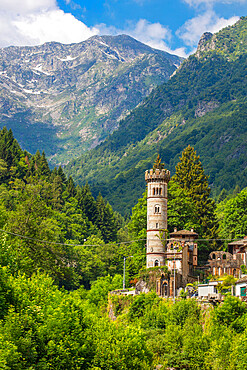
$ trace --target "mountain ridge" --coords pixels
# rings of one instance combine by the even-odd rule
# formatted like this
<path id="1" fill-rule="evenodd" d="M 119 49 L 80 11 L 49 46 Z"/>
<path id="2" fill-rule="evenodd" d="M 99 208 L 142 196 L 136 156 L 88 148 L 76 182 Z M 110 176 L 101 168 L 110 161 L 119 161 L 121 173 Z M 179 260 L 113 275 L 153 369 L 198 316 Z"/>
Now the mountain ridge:
<path id="1" fill-rule="evenodd" d="M 200 156 L 206 171 L 210 176 L 210 180 L 214 195 L 218 194 L 223 187 L 229 190 L 238 184 L 241 188 L 246 186 L 246 127 L 245 123 L 246 111 L 246 68 L 247 64 L 246 45 L 247 18 L 243 18 L 234 26 L 226 28 L 209 38 L 214 38 L 214 47 L 206 51 L 201 51 L 201 56 L 196 53 L 183 62 L 171 79 L 154 89 L 149 97 L 145 99 L 141 106 L 133 110 L 130 115 L 120 122 L 120 127 L 103 143 L 96 148 L 79 159 L 71 162 L 65 169 L 67 173 L 73 175 L 77 183 L 92 183 L 96 191 L 101 191 L 103 196 L 107 197 L 115 209 L 123 213 L 128 212 L 145 189 L 143 173 L 152 164 L 158 150 L 172 174 L 183 149 L 189 144 L 194 146 Z M 224 153 L 222 156 L 219 149 Z"/>
<path id="2" fill-rule="evenodd" d="M 168 79 L 180 63 L 181 58 L 149 47 L 126 35 L 120 36 L 94 36 L 87 40 L 78 44 L 62 44 L 54 42 L 32 47 L 11 47 L 0 49 L 0 123 L 12 129 L 20 144 L 31 152 L 44 148 L 52 164 L 63 163 L 92 147 L 96 146 L 118 127 L 119 121 L 128 114 L 131 109 L 140 104 L 143 98 L 149 94 L 154 87 Z M 36 148 L 29 139 L 30 129 L 38 141 Z"/>

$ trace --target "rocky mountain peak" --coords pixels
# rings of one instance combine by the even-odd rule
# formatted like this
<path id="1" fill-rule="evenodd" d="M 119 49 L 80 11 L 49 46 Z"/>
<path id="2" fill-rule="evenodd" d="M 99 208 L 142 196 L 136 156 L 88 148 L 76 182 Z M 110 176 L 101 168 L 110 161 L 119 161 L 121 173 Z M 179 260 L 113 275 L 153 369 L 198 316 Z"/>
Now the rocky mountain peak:
<path id="1" fill-rule="evenodd" d="M 14 134 L 23 147 L 32 152 L 38 150 L 33 136 L 30 140 L 30 133 L 37 132 L 38 148 L 45 151 L 55 165 L 66 162 L 88 149 L 97 145 L 118 127 L 120 121 L 148 95 L 157 85 L 167 81 L 181 62 L 181 58 L 150 47 L 126 35 L 117 36 L 94 36 L 85 41 L 75 44 L 62 44 L 55 42 L 49 42 L 39 46 L 11 47 L 0 49 L 0 122 L 13 130 Z M 43 137 L 42 131 L 47 132 L 48 138 Z"/>
<path id="2" fill-rule="evenodd" d="M 205 51 L 212 47 L 210 46 L 212 45 L 208 45 L 209 40 L 211 40 L 213 36 L 214 35 L 210 32 L 205 32 L 201 37 L 198 43 L 197 51 L 196 54 L 197 56 L 201 54 L 200 53 Z"/>
<path id="3" fill-rule="evenodd" d="M 200 48 L 207 42 L 212 38 L 213 34 L 210 32 L 205 32 L 201 37 L 198 44 L 198 48 Z"/>

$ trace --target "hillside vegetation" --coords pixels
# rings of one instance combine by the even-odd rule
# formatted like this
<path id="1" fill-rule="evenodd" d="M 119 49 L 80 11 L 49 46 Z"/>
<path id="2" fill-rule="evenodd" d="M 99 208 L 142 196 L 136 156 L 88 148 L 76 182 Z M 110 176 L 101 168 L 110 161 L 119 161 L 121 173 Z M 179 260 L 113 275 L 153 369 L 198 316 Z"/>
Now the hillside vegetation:
<path id="1" fill-rule="evenodd" d="M 75 187 L 72 177 L 66 178 L 61 167 L 50 170 L 44 152 L 31 155 L 20 148 L 11 131 L 4 128 L 0 133 L 0 367 L 7 370 L 46 369 L 91 369 L 140 370 L 179 368 L 214 370 L 246 369 L 247 306 L 236 297 L 228 296 L 221 305 L 206 310 L 193 299 L 178 298 L 175 304 L 159 297 L 153 292 L 132 297 L 113 295 L 108 299 L 110 291 L 122 288 L 123 258 L 131 255 L 126 261 L 126 287 L 130 286 L 148 274 L 145 268 L 146 208 L 146 196 L 141 197 L 135 206 L 128 226 L 123 220 L 100 195 L 94 200 L 88 185 Z M 210 188 L 201 163 L 192 146 L 188 146 L 183 152 L 182 158 L 176 167 L 176 176 L 169 182 L 168 225 L 169 232 L 175 226 L 181 229 L 193 227 L 204 237 L 209 237 L 240 238 L 247 234 L 246 208 L 247 204 L 247 188 L 229 198 L 225 191 L 221 193 L 217 211 L 218 220 L 215 219 L 216 203 L 209 198 Z M 202 253 L 207 254 L 215 244 L 211 243 L 199 243 L 199 258 Z M 110 320 L 109 313 L 110 308 L 115 320 Z"/>
<path id="2" fill-rule="evenodd" d="M 165 162 L 166 166 L 173 174 L 182 150 L 188 145 L 192 145 L 200 156 L 206 172 L 210 177 L 209 181 L 214 196 L 218 195 L 223 188 L 231 192 L 237 184 L 242 188 L 247 185 L 246 166 L 247 151 L 246 146 L 246 90 L 247 82 L 246 63 L 247 18 L 243 18 L 234 25 L 226 28 L 216 34 L 201 40 L 196 53 L 187 59 L 168 82 L 156 88 L 147 99 L 124 120 L 120 122 L 119 129 L 112 134 L 107 140 L 96 148 L 66 166 L 65 172 L 72 175 L 77 183 L 83 183 L 87 181 L 92 184 L 96 192 L 100 191 L 111 203 L 113 208 L 124 214 L 129 213 L 137 198 L 141 195 L 145 188 L 144 177 L 144 171 L 150 168 L 158 151 Z"/>

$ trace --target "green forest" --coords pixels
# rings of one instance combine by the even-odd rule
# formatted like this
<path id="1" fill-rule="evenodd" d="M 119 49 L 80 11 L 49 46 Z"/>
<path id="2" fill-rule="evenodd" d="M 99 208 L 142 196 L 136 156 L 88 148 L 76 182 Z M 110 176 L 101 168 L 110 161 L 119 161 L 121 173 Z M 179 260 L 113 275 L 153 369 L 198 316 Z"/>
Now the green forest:
<path id="1" fill-rule="evenodd" d="M 236 186 L 240 186 L 242 190 L 247 186 L 246 161 L 246 116 L 247 112 L 246 103 L 246 63 L 247 17 L 242 17 L 235 25 L 225 28 L 213 36 L 206 44 L 203 51 L 198 50 L 195 54 L 186 59 L 169 81 L 156 88 L 146 100 L 129 114 L 125 119 L 120 122 L 119 127 L 107 140 L 81 157 L 69 163 L 65 168 L 65 173 L 72 176 L 76 183 L 82 184 L 88 181 L 92 186 L 92 190 L 94 197 L 100 191 L 117 211 L 124 215 L 129 215 L 137 200 L 141 195 L 145 186 L 143 174 L 146 169 L 151 167 L 158 151 L 167 167 L 174 175 L 176 165 L 183 149 L 189 145 L 193 146 L 199 154 L 204 167 L 208 175 L 213 197 L 217 198 L 223 189 L 231 193 Z"/>
<path id="2" fill-rule="evenodd" d="M 61 167 L 50 169 L 44 152 L 33 155 L 20 148 L 11 131 L 4 128 L 0 132 L 0 341 L 0 369 L 7 369 L 157 369 L 247 369 L 247 309 L 245 303 L 232 296 L 226 297 L 224 303 L 215 307 L 207 308 L 193 300 L 179 298 L 175 304 L 157 297 L 153 292 L 132 297 L 113 295 L 108 299 L 109 292 L 123 287 L 123 261 L 126 256 L 126 286 L 131 288 L 140 277 L 145 275 L 146 201 L 146 194 L 136 200 L 130 218 L 122 218 L 99 193 L 94 199 L 95 190 L 88 185 L 75 186 L 72 177 L 66 177 Z M 242 190 L 237 187 L 230 193 L 223 189 L 216 201 L 211 198 L 209 182 L 197 152 L 189 145 L 181 151 L 175 173 L 169 184 L 168 229 L 171 233 L 176 226 L 180 229 L 193 227 L 204 241 L 199 244 L 199 253 L 203 261 L 213 248 L 225 248 L 226 244 L 222 242 L 209 243 L 206 239 L 225 239 L 230 240 L 243 237 L 247 234 L 247 188 Z M 114 320 L 109 318 L 109 311 L 113 312 Z"/>

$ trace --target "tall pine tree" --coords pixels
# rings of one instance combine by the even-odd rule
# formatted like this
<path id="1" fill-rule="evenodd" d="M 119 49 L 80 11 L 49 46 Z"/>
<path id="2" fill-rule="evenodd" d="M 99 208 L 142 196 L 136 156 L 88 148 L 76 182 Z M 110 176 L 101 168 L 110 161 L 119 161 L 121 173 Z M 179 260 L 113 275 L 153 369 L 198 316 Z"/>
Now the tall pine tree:
<path id="1" fill-rule="evenodd" d="M 208 183 L 208 176 L 204 173 L 204 169 L 194 148 L 189 145 L 183 152 L 179 162 L 176 167 L 176 173 L 173 178 L 182 189 L 185 189 L 187 194 L 191 199 L 195 207 L 195 228 L 201 238 L 205 238 L 212 239 L 217 237 L 217 232 L 218 226 L 215 214 L 215 202 L 210 197 L 211 190 Z"/>
<path id="2" fill-rule="evenodd" d="M 97 216 L 96 223 L 101 232 L 102 235 L 105 242 L 108 243 L 112 241 L 116 241 L 117 237 L 117 226 L 115 221 L 114 214 L 112 208 L 109 203 L 105 203 L 105 202 L 101 194 L 99 192 L 99 194 L 96 201 L 97 209 Z"/>
<path id="3" fill-rule="evenodd" d="M 79 208 L 80 206 L 82 212 L 86 215 L 91 222 L 95 223 L 97 219 L 98 215 L 97 207 L 96 202 L 92 194 L 88 183 L 86 183 L 86 185 L 80 189 L 77 189 L 77 193 L 76 198 L 78 200 Z"/>

